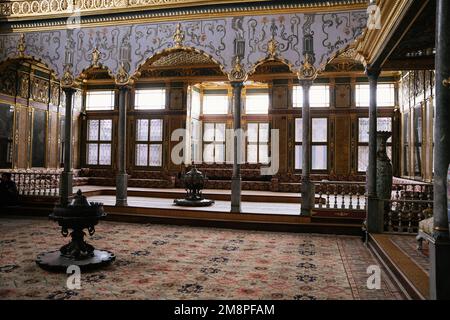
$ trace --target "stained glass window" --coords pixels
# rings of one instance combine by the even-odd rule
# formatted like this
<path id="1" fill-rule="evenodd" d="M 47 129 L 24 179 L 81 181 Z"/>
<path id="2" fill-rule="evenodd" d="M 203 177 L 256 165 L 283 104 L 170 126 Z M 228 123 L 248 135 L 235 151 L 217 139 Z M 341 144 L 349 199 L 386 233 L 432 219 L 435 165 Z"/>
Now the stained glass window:
<path id="1" fill-rule="evenodd" d="M 247 128 L 247 163 L 258 163 L 267 164 L 269 160 L 269 146 L 268 148 L 269 140 L 269 123 L 248 123 Z"/>
<path id="2" fill-rule="evenodd" d="M 136 166 L 153 166 L 157 167 L 162 166 L 162 152 L 163 130 L 163 119 L 136 119 L 136 134 L 135 157 L 135 162 Z"/>
<path id="3" fill-rule="evenodd" d="M 135 109 L 140 110 L 156 110 L 165 109 L 166 101 L 166 90 L 162 88 L 154 88 L 150 89 L 139 89 L 135 91 Z"/>
<path id="4" fill-rule="evenodd" d="M 87 121 L 87 144 L 86 148 L 87 162 L 88 165 L 103 165 L 107 166 L 111 165 L 111 160 L 112 148 L 111 144 L 112 138 L 112 119 L 93 119 Z"/>

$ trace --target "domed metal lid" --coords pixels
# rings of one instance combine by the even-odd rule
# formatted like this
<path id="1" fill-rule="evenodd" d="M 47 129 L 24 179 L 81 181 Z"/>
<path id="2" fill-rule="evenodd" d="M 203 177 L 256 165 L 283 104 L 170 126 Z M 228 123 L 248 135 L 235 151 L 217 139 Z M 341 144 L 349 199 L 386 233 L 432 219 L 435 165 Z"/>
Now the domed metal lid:
<path id="1" fill-rule="evenodd" d="M 87 199 L 82 193 L 81 189 L 79 189 L 71 202 L 70 206 L 73 207 L 89 207 L 91 206 Z"/>

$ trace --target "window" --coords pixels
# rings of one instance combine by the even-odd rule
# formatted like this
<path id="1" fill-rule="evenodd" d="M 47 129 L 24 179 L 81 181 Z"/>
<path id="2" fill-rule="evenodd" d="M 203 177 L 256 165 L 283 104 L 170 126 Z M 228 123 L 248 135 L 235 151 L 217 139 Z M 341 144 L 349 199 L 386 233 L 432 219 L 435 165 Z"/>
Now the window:
<path id="1" fill-rule="evenodd" d="M 203 158 L 206 163 L 223 163 L 225 160 L 225 123 L 204 123 L 204 130 L 203 139 L 204 145 Z"/>
<path id="2" fill-rule="evenodd" d="M 86 149 L 87 151 L 87 165 L 111 165 L 111 158 L 112 129 L 112 119 L 102 119 L 100 120 L 88 120 L 87 145 Z"/>
<path id="3" fill-rule="evenodd" d="M 32 167 L 45 167 L 46 163 L 46 139 L 47 113 L 44 111 L 35 108 L 33 115 L 32 141 Z"/>
<path id="4" fill-rule="evenodd" d="M 293 87 L 293 107 L 296 108 L 302 108 L 303 104 L 303 90 L 302 86 L 297 85 Z"/>
<path id="5" fill-rule="evenodd" d="M 358 129 L 359 133 L 358 138 L 358 172 L 364 172 L 367 170 L 369 157 L 369 118 L 359 118 Z M 377 118 L 377 131 L 387 131 L 392 132 L 392 118 Z M 387 154 L 390 159 L 392 159 L 392 138 L 389 138 L 387 146 Z"/>
<path id="6" fill-rule="evenodd" d="M 310 108 L 328 108 L 330 105 L 330 92 L 329 85 L 313 85 L 310 89 Z M 302 86 L 297 85 L 293 87 L 293 108 L 302 108 L 303 104 L 303 90 Z"/>
<path id="7" fill-rule="evenodd" d="M 13 135 L 14 113 L 14 108 L 15 107 L 0 103 L 0 168 L 12 168 L 13 148 Z"/>
<path id="8" fill-rule="evenodd" d="M 269 161 L 269 123 L 248 123 L 247 128 L 247 163 L 256 163 L 267 164 Z"/>
<path id="9" fill-rule="evenodd" d="M 248 89 L 246 95 L 245 105 L 247 115 L 248 114 L 268 114 L 269 106 L 269 96 L 267 90 L 262 90 L 264 91 L 258 90 L 259 91 Z"/>
<path id="10" fill-rule="evenodd" d="M 395 105 L 395 89 L 394 84 L 378 84 L 377 89 L 377 106 L 382 107 L 387 107 Z M 369 107 L 370 103 L 370 86 L 367 84 L 360 84 L 356 86 L 355 96 L 356 106 L 359 107 Z"/>
<path id="11" fill-rule="evenodd" d="M 158 167 L 162 166 L 162 152 L 163 130 L 163 119 L 138 119 L 136 122 L 136 160 L 135 162 L 136 166 L 153 167 Z"/>
<path id="12" fill-rule="evenodd" d="M 327 170 L 328 166 L 327 150 L 328 132 L 328 118 L 312 118 L 312 145 L 311 149 L 312 157 L 312 170 Z"/>
<path id="13" fill-rule="evenodd" d="M 208 91 L 204 91 L 203 102 L 203 114 L 227 114 L 228 112 L 228 94 L 226 90 L 223 91 L 225 92 L 219 93 L 208 93 Z"/>
<path id="14" fill-rule="evenodd" d="M 328 139 L 328 118 L 312 118 L 312 143 L 311 147 L 312 159 L 312 170 L 327 170 L 328 166 L 328 149 L 327 145 Z M 302 170 L 302 144 L 303 124 L 301 118 L 295 118 L 295 170 Z"/>
<path id="15" fill-rule="evenodd" d="M 115 96 L 114 91 L 110 90 L 108 91 L 87 91 L 86 94 L 86 110 L 90 111 L 91 110 L 113 110 L 114 108 L 114 102 Z"/>
<path id="16" fill-rule="evenodd" d="M 158 110 L 165 109 L 166 101 L 166 90 L 159 88 L 152 89 L 139 89 L 135 91 L 135 109 L 140 110 Z"/>
<path id="17" fill-rule="evenodd" d="M 195 89 L 194 89 L 190 92 L 192 93 L 191 98 L 192 99 L 191 106 L 191 117 L 197 119 L 198 119 L 200 115 L 201 103 L 201 97 L 199 92 Z"/>
<path id="18" fill-rule="evenodd" d="M 413 139 L 414 143 L 413 147 L 414 149 L 413 153 L 414 165 L 414 172 L 416 177 L 421 177 L 422 173 L 422 140 L 423 136 L 422 135 L 423 125 L 422 120 L 423 118 L 422 105 L 419 105 L 414 108 L 413 125 Z"/>

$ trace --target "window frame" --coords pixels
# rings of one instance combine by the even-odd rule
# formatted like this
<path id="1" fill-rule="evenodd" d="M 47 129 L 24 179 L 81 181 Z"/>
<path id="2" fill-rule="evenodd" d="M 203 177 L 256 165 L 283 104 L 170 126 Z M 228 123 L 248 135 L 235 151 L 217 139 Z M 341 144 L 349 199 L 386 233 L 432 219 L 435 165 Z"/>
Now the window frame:
<path id="1" fill-rule="evenodd" d="M 133 167 L 137 169 L 162 169 L 164 165 L 164 142 L 165 124 L 164 117 L 160 116 L 140 116 L 135 118 L 134 123 L 134 144 L 133 157 L 134 155 Z M 161 165 L 157 166 L 150 165 L 150 145 L 161 145 Z M 151 127 L 152 129 L 151 122 L 153 120 L 159 120 L 162 122 L 161 131 L 161 140 L 153 141 L 150 139 L 151 135 Z M 137 145 L 147 145 L 147 165 L 143 166 L 137 164 Z M 138 120 L 148 120 L 149 125 L 148 130 L 147 136 L 147 140 L 138 140 Z"/>
<path id="2" fill-rule="evenodd" d="M 135 88 L 133 94 L 133 110 L 139 111 L 142 112 L 155 112 L 166 110 L 168 101 L 167 100 L 167 88 L 164 86 L 159 86 L 157 87 L 143 87 Z M 162 91 L 162 95 L 164 98 L 164 103 L 163 105 L 159 105 L 159 107 L 139 107 L 137 103 L 138 99 L 137 100 L 138 93 L 144 91 Z"/>
<path id="3" fill-rule="evenodd" d="M 271 131 L 271 123 L 268 121 L 248 121 L 246 125 L 247 131 L 245 144 L 246 148 L 246 163 L 249 164 L 267 165 L 270 163 L 271 139 L 270 133 Z M 251 142 L 249 141 L 248 130 L 248 125 L 251 124 L 256 124 L 257 126 L 257 137 L 256 142 Z M 256 145 L 257 147 L 257 156 L 256 154 L 257 161 L 255 162 L 249 162 L 248 159 L 249 159 L 248 154 L 248 149 L 249 145 Z M 266 124 L 268 127 L 268 137 L 267 142 L 261 142 L 260 139 L 260 130 L 261 124 Z M 260 146 L 262 145 L 266 145 L 267 147 L 267 162 L 261 162 L 260 159 Z"/>
<path id="4" fill-rule="evenodd" d="M 328 116 L 313 116 L 310 118 L 311 134 L 311 172 L 316 173 L 328 173 L 330 165 L 329 161 L 330 155 L 329 149 L 330 125 L 330 121 Z M 313 137 L 312 133 L 313 127 L 313 119 L 326 119 L 327 127 L 326 141 L 313 141 Z M 312 151 L 314 146 L 321 146 L 326 148 L 326 168 L 318 169 L 313 169 L 313 153 Z M 294 172 L 302 172 L 303 167 L 300 169 L 296 168 L 297 159 L 296 158 L 296 147 L 299 146 L 303 148 L 303 140 L 303 136 L 301 143 L 296 140 L 297 129 L 296 126 L 296 121 L 299 120 L 302 124 L 302 117 L 294 117 L 294 133 L 293 137 L 294 141 L 293 146 L 294 144 Z M 301 158 L 300 163 L 302 164 L 303 158 Z M 302 155 L 303 153 L 303 149 L 302 150 Z"/>
<path id="5" fill-rule="evenodd" d="M 201 124 L 201 135 L 202 149 L 201 147 L 202 153 L 202 163 L 211 164 L 225 164 L 227 159 L 226 152 L 226 136 L 227 124 L 226 122 L 216 121 L 202 121 Z M 214 146 L 213 151 L 213 157 L 214 161 L 212 162 L 207 162 L 205 159 L 204 154 L 205 150 L 205 146 L 211 144 L 215 145 Z M 205 131 L 206 133 L 205 126 L 208 124 L 213 124 L 214 126 L 214 135 L 213 140 L 209 141 L 205 141 Z M 216 138 L 216 129 L 217 125 L 224 125 L 224 140 L 222 141 L 217 141 Z M 223 145 L 223 161 L 219 162 L 216 161 L 216 145 Z"/>
<path id="6" fill-rule="evenodd" d="M 93 117 L 86 120 L 86 131 L 85 129 L 86 138 L 84 143 L 85 147 L 85 151 L 84 162 L 87 167 L 104 168 L 109 168 L 113 166 L 114 146 L 114 119 L 111 117 Z M 111 140 L 100 140 L 101 130 L 101 120 L 111 120 Z M 111 149 L 110 156 L 110 164 L 100 164 L 100 144 L 109 144 Z M 98 140 L 89 140 L 89 121 L 99 121 L 98 132 Z M 97 144 L 97 164 L 89 164 L 89 144 Z"/>
<path id="7" fill-rule="evenodd" d="M 367 119 L 369 122 L 369 117 L 365 116 L 358 116 L 357 119 L 357 135 L 356 152 L 357 156 L 356 157 L 356 170 L 359 174 L 364 173 L 368 170 L 366 166 L 366 171 L 360 171 L 359 164 L 360 155 L 359 150 L 360 147 L 369 147 L 369 141 L 365 142 L 364 141 L 360 141 L 360 134 L 359 136 L 360 128 L 360 119 Z M 392 136 L 388 141 L 386 145 L 387 149 L 391 147 L 391 162 L 393 162 L 393 147 L 394 145 L 393 141 L 394 137 Z M 394 117 L 392 116 L 388 116 L 382 115 L 377 117 L 377 122 L 379 118 L 380 119 L 391 119 L 391 132 L 393 132 L 394 121 Z M 378 121 L 377 123 L 377 132 L 378 130 Z"/>
<path id="8" fill-rule="evenodd" d="M 103 89 L 89 89 L 84 91 L 84 110 L 87 112 L 110 112 L 115 110 L 116 108 L 116 90 L 112 89 L 107 89 L 109 90 Z M 105 106 L 109 108 L 109 109 L 102 107 L 104 108 L 96 109 L 92 109 L 88 108 L 88 100 L 89 93 L 98 93 L 100 92 L 107 92 L 111 93 L 112 97 L 112 106 Z"/>

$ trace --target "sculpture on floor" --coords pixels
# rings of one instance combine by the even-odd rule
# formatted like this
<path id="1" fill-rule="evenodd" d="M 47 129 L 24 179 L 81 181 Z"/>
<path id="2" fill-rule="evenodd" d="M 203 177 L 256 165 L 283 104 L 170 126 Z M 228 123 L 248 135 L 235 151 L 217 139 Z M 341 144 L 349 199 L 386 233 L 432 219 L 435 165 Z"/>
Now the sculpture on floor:
<path id="1" fill-rule="evenodd" d="M 68 266 L 73 265 L 79 266 L 81 270 L 93 269 L 107 265 L 115 260 L 115 256 L 112 252 L 103 250 L 97 250 L 91 245 L 84 240 L 85 232 L 82 230 L 87 229 L 91 237 L 95 232 L 95 227 L 100 219 L 104 218 L 106 214 L 103 209 L 103 203 L 97 203 L 89 202 L 79 189 L 73 200 L 67 207 L 63 206 L 56 206 L 53 211 L 49 216 L 50 219 L 56 221 L 62 228 L 61 232 L 64 237 L 69 236 L 69 229 L 71 229 L 71 241 L 67 244 L 63 246 L 59 250 L 42 253 L 37 256 L 36 263 L 44 269 L 51 271 L 62 271 L 66 272 Z"/>
<path id="2" fill-rule="evenodd" d="M 187 192 L 185 199 L 178 199 L 174 200 L 174 204 L 180 206 L 201 207 L 210 206 L 214 204 L 214 200 L 205 199 L 202 194 L 202 189 L 204 188 L 206 177 L 193 165 L 190 171 L 183 175 L 183 179 L 185 188 Z"/>
<path id="3" fill-rule="evenodd" d="M 378 131 L 377 134 L 377 184 L 376 188 L 377 194 L 378 199 L 385 200 L 391 200 L 393 177 L 393 173 L 392 164 L 390 159 L 387 154 L 387 148 L 386 150 L 387 140 L 392 136 L 391 132 L 382 131 Z"/>

